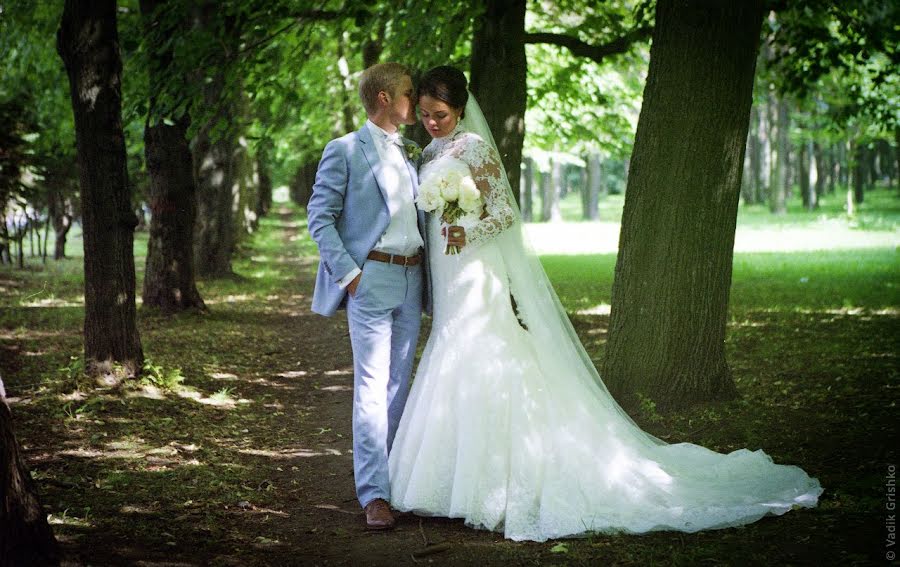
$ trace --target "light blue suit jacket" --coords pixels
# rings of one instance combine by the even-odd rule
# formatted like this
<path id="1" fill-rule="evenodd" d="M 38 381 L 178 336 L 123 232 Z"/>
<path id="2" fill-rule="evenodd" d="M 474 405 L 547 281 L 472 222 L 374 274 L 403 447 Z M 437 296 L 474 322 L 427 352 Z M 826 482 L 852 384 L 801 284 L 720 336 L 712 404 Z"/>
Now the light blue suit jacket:
<path id="1" fill-rule="evenodd" d="M 381 162 L 370 132 L 365 124 L 361 129 L 329 142 L 319 164 L 311 198 L 307 207 L 309 232 L 318 246 L 321 257 L 313 296 L 312 311 L 329 317 L 345 305 L 347 292 L 339 287 L 338 282 L 356 267 L 362 267 L 368 255 L 390 224 L 390 214 L 387 206 L 386 183 Z M 406 157 L 414 193 L 418 195 L 418 180 L 416 166 Z M 423 308 L 430 313 L 430 276 L 424 287 Z M 417 208 L 419 230 L 425 239 L 425 215 Z M 427 271 L 427 257 L 421 268 Z M 414 143 L 404 138 L 404 145 Z"/>

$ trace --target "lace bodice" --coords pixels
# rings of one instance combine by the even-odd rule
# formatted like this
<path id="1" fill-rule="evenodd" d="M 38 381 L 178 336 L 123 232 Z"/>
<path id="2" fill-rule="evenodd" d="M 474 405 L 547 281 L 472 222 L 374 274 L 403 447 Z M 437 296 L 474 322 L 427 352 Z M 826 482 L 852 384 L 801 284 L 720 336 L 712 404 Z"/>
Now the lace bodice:
<path id="1" fill-rule="evenodd" d="M 481 194 L 484 205 L 484 214 L 479 222 L 466 230 L 466 246 L 476 246 L 489 240 L 514 224 L 516 218 L 515 207 L 511 200 L 511 193 L 501 169 L 502 163 L 496 151 L 478 135 L 464 130 L 458 126 L 455 130 L 445 137 L 434 139 L 423 151 L 423 171 L 431 163 L 446 157 L 451 157 L 466 163 Z"/>

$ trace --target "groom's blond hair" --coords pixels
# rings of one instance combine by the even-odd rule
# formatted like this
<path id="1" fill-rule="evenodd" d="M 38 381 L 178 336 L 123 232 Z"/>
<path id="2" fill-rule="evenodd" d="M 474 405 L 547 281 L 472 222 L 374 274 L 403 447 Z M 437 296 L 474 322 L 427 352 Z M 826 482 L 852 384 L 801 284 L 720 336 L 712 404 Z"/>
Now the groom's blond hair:
<path id="1" fill-rule="evenodd" d="M 396 90 L 403 77 L 411 74 L 409 68 L 399 63 L 393 62 L 387 62 L 374 65 L 364 70 L 359 83 L 359 95 L 368 114 L 374 114 L 378 109 L 378 94 L 383 91 L 389 93 L 392 97 L 397 95 Z"/>

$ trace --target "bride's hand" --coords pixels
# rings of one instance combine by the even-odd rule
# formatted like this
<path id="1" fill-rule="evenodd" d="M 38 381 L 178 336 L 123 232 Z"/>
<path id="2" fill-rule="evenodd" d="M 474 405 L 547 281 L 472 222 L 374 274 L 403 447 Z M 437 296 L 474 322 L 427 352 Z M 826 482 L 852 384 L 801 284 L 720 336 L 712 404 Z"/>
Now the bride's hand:
<path id="1" fill-rule="evenodd" d="M 466 235 L 465 228 L 461 226 L 453 225 L 448 227 L 444 227 L 441 234 L 447 238 L 447 246 L 455 246 L 461 249 L 466 245 Z M 449 237 L 447 237 L 447 233 L 449 228 Z"/>

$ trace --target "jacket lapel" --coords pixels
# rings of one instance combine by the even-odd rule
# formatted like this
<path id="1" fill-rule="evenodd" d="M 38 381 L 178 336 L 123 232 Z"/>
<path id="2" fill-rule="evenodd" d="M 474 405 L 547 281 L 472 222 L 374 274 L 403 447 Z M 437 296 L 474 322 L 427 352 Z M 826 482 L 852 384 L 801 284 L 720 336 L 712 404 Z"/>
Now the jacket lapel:
<path id="1" fill-rule="evenodd" d="M 374 145 L 374 141 L 370 132 L 367 126 L 363 124 L 363 127 L 357 132 L 357 136 L 360 142 L 363 153 L 372 171 L 385 204 L 388 202 L 388 196 L 386 190 L 387 185 L 384 176 L 383 165 L 379 157 L 378 152 Z"/>

